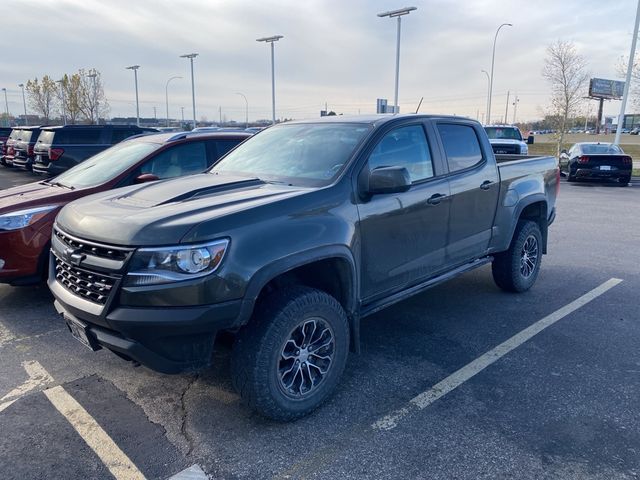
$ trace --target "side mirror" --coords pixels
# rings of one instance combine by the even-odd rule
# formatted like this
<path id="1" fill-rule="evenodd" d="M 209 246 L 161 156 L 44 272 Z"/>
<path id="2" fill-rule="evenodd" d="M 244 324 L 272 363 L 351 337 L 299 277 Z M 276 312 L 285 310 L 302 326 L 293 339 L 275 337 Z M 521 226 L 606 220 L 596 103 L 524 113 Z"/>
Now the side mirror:
<path id="1" fill-rule="evenodd" d="M 136 177 L 134 181 L 135 184 L 147 183 L 148 182 L 160 180 L 158 179 L 160 178 L 153 174 L 149 173 L 145 173 Z"/>
<path id="2" fill-rule="evenodd" d="M 527 139 L 527 144 L 531 145 L 534 144 L 534 135 L 529 135 Z"/>
<path id="3" fill-rule="evenodd" d="M 406 168 L 397 166 L 382 167 L 372 170 L 369 175 L 367 192 L 370 194 L 379 194 L 398 193 L 407 191 L 411 186 L 411 180 L 409 172 Z"/>

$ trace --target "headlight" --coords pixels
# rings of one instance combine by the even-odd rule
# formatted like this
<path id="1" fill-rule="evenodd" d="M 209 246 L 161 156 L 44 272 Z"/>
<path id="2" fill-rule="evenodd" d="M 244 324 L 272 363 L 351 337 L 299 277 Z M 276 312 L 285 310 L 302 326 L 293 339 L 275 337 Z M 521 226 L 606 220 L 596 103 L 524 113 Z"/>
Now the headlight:
<path id="1" fill-rule="evenodd" d="M 20 229 L 32 224 L 44 216 L 49 212 L 58 207 L 55 205 L 51 205 L 47 206 L 21 210 L 0 215 L 0 231 L 4 230 L 7 231 Z"/>
<path id="2" fill-rule="evenodd" d="M 141 248 L 136 251 L 131 261 L 125 281 L 125 286 L 141 286 L 168 283 L 186 280 L 207 275 L 215 271 L 222 261 L 229 243 L 226 238 L 209 243 L 196 245 L 186 245 L 152 248 Z"/>

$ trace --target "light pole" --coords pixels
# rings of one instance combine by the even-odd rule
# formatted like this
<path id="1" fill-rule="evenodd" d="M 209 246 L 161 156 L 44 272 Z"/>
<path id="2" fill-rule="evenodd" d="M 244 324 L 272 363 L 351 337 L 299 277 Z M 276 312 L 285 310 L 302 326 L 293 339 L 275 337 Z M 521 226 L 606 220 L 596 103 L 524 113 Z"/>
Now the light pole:
<path id="1" fill-rule="evenodd" d="M 6 124 L 7 128 L 10 124 L 9 119 L 9 113 L 7 96 L 7 92 L 6 88 L 2 88 L 3 93 L 4 91 L 5 103 L 5 108 L 6 120 Z"/>
<path id="2" fill-rule="evenodd" d="M 481 70 L 481 72 L 482 72 L 486 75 L 488 84 L 487 89 L 487 100 L 485 112 L 485 117 L 488 112 L 489 108 L 490 88 L 491 81 L 490 78 L 489 73 L 485 70 Z M 490 122 L 488 120 L 488 116 L 486 124 L 490 126 Z"/>
<path id="3" fill-rule="evenodd" d="M 489 96 L 488 107 L 487 124 L 491 124 L 491 111 L 492 95 L 493 83 L 494 71 L 495 55 L 496 43 L 497 37 L 499 32 L 502 27 L 507 26 L 511 27 L 513 25 L 509 23 L 502 23 L 496 31 L 494 38 L 492 54 L 491 72 L 490 77 Z"/>
<path id="4" fill-rule="evenodd" d="M 517 124 L 516 123 L 517 107 L 520 100 L 516 93 L 515 98 L 513 104 L 514 108 L 513 117 L 513 125 Z"/>
<path id="5" fill-rule="evenodd" d="M 66 118 L 65 96 L 64 89 L 64 79 L 56 80 L 56 81 L 60 86 L 62 111 L 63 125 L 67 125 Z"/>
<path id="6" fill-rule="evenodd" d="M 395 83 L 394 104 L 394 113 L 399 113 L 398 104 L 399 73 L 400 51 L 401 25 L 401 17 L 408 14 L 412 11 L 417 10 L 417 7 L 404 7 L 406 8 L 380 13 L 376 16 L 381 17 L 387 17 L 392 18 L 397 17 L 397 34 L 396 57 Z"/>
<path id="7" fill-rule="evenodd" d="M 88 75 L 85 76 L 93 79 L 93 103 L 96 115 L 96 122 L 94 123 L 98 124 L 99 122 L 99 118 L 97 101 L 96 86 L 96 82 L 97 72 L 93 68 Z M 93 124 L 93 111 L 91 121 Z"/>
<path id="8" fill-rule="evenodd" d="M 133 70 L 134 74 L 135 89 L 136 103 L 136 125 L 140 127 L 139 108 L 138 87 L 137 74 L 137 70 L 141 67 L 138 65 L 133 65 L 131 66 L 125 67 L 126 69 Z"/>
<path id="9" fill-rule="evenodd" d="M 173 76 L 168 79 L 166 83 L 165 89 L 166 101 L 166 115 L 167 119 L 166 122 L 166 126 L 169 127 L 170 126 L 169 115 L 169 108 L 168 91 L 168 87 L 170 82 L 175 79 L 181 79 L 184 77 L 178 76 Z"/>
<path id="10" fill-rule="evenodd" d="M 239 92 L 236 92 L 237 95 L 242 96 L 245 102 L 245 124 L 246 124 L 245 128 L 248 128 L 248 101 L 245 95 Z"/>
<path id="11" fill-rule="evenodd" d="M 619 144 L 622 129 L 624 125 L 624 115 L 631 81 L 633 66 L 635 58 L 635 53 L 638 33 L 638 29 L 640 25 L 640 0 L 639 0 L 636 13 L 635 23 L 635 27 L 632 39 L 631 48 L 627 72 L 626 75 L 626 79 L 623 92 L 623 99 L 622 99 L 614 143 L 615 145 Z"/>
<path id="12" fill-rule="evenodd" d="M 191 72 L 192 94 L 193 119 L 193 128 L 196 129 L 196 118 L 195 95 L 195 89 L 194 76 L 193 63 L 193 59 L 198 56 L 198 53 L 192 53 L 190 54 L 185 54 L 180 56 L 180 58 L 188 58 L 190 61 Z"/>
<path id="13" fill-rule="evenodd" d="M 263 37 L 256 40 L 256 41 L 261 42 L 265 42 L 270 44 L 271 56 L 271 65 L 272 87 L 272 124 L 275 124 L 276 119 L 275 110 L 275 84 L 274 61 L 274 43 L 284 37 L 281 35 L 276 35 L 269 37 Z"/>
<path id="14" fill-rule="evenodd" d="M 24 84 L 22 83 L 18 85 L 21 88 L 22 92 L 23 103 L 25 120 L 25 125 L 27 125 L 27 115 L 26 102 L 25 95 Z"/>

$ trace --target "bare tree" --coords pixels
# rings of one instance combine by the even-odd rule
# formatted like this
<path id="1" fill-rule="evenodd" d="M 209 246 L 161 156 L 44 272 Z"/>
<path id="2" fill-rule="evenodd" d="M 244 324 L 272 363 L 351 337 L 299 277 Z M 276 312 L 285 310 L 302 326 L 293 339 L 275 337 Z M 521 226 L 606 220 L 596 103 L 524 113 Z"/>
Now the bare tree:
<path id="1" fill-rule="evenodd" d="M 57 90 L 57 86 L 54 80 L 47 75 L 44 75 L 40 81 L 36 78 L 33 80 L 28 80 L 26 86 L 26 91 L 29 101 L 30 107 L 45 118 L 45 123 L 48 123 L 54 110 L 55 110 L 58 98 Z"/>
<path id="2" fill-rule="evenodd" d="M 106 116 L 109 111 L 109 106 L 105 96 L 103 84 L 100 72 L 94 69 L 87 71 L 80 69 L 78 73 L 79 80 L 78 91 L 78 107 L 83 116 L 91 122 L 99 123 L 100 116 Z"/>
<path id="3" fill-rule="evenodd" d="M 81 77 L 79 73 L 75 73 L 70 75 L 66 74 L 61 78 L 61 88 L 59 91 L 61 110 L 64 109 L 62 113 L 66 115 L 68 123 L 75 124 L 81 119 L 82 113 L 80 106 L 81 90 Z"/>
<path id="4" fill-rule="evenodd" d="M 629 91 L 631 98 L 631 102 L 634 107 L 640 108 L 640 60 L 637 55 L 633 64 L 631 76 L 631 83 L 629 87 Z M 625 57 L 621 57 L 616 68 L 618 76 L 625 80 L 628 66 L 628 62 L 629 56 Z"/>
<path id="5" fill-rule="evenodd" d="M 578 109 L 586 93 L 588 75 L 585 70 L 586 66 L 584 58 L 578 54 L 573 43 L 568 41 L 558 40 L 547 47 L 547 55 L 542 73 L 543 77 L 551 84 L 552 95 L 551 104 L 552 113 L 558 116 L 559 121 L 557 127 L 559 133 L 557 137 L 557 154 L 559 155 L 563 142 L 568 119 Z"/>

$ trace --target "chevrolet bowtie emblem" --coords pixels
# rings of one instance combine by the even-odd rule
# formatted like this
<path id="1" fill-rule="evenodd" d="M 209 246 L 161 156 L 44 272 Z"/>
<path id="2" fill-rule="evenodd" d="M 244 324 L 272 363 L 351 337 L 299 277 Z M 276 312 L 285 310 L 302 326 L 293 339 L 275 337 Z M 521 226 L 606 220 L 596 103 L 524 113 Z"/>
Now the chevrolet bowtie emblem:
<path id="1" fill-rule="evenodd" d="M 65 258 L 72 264 L 78 267 L 86 257 L 86 255 L 81 253 L 83 251 L 80 249 L 66 248 L 64 252 Z"/>

